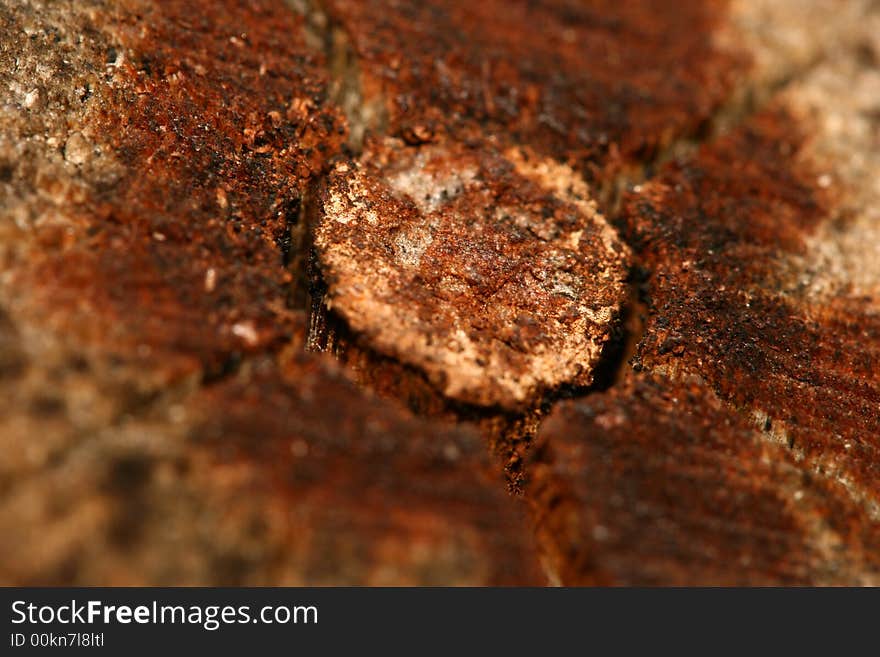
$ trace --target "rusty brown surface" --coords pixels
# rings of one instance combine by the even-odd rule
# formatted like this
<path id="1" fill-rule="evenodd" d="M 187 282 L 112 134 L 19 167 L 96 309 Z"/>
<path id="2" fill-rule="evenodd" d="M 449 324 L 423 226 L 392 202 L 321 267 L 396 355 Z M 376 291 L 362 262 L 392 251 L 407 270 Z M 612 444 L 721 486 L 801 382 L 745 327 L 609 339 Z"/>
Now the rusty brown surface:
<path id="1" fill-rule="evenodd" d="M 2 71 L 10 83 L 2 114 L 4 311 L 0 325 L 0 389 L 9 406 L 0 414 L 3 582 L 26 584 L 308 584 L 507 584 L 543 582 L 522 517 L 474 431 L 414 418 L 401 408 L 362 394 L 321 357 L 288 358 L 282 354 L 303 349 L 304 310 L 290 305 L 301 196 L 346 138 L 340 113 L 327 103 L 320 55 L 305 48 L 298 18 L 281 5 L 266 3 L 68 3 L 3 7 L 4 32 L 21 37 L 3 48 Z"/>
<path id="2" fill-rule="evenodd" d="M 21 109 L 8 128 L 16 134 L 5 155 L 13 190 L 9 204 L 34 190 L 46 209 L 18 222 L 37 245 L 21 257 L 12 285 L 36 312 L 89 340 L 130 355 L 137 350 L 168 368 L 220 370 L 232 353 L 262 350 L 291 334 L 286 310 L 289 282 L 284 250 L 297 221 L 300 196 L 345 137 L 340 115 L 326 103 L 326 81 L 316 56 L 304 47 L 298 19 L 284 8 L 268 2 L 194 5 L 182 2 L 89 3 L 4 11 L 4 33 L 18 35 L 4 55 L 7 74 L 35 84 L 38 107 Z M 57 143 L 45 153 L 44 129 Z M 39 67 L 48 67 L 50 78 L 40 80 Z"/>
<path id="3" fill-rule="evenodd" d="M 419 419 L 394 404 L 363 393 L 327 359 L 298 353 L 282 358 L 282 366 L 269 357 L 254 358 L 233 377 L 210 388 L 177 395 L 91 429 L 63 433 L 77 421 L 76 396 L 69 381 L 40 389 L 43 397 L 17 395 L 16 402 L 32 402 L 20 435 L 8 416 L 1 426 L 5 453 L 0 523 L 5 539 L 0 541 L 0 579 L 8 584 L 217 585 L 502 585 L 543 583 L 523 508 L 506 495 L 501 475 L 474 429 Z M 49 447 L 45 462 L 34 468 L 34 449 Z M 27 447 L 28 429 L 42 431 L 40 444 Z M 39 529 L 39 540 L 30 540 L 22 529 Z"/>
<path id="4" fill-rule="evenodd" d="M 324 309 L 342 318 L 361 345 L 422 372 L 437 391 L 456 402 L 515 410 L 535 404 L 544 393 L 566 384 L 587 386 L 621 311 L 628 268 L 626 248 L 598 211 L 586 186 L 572 170 L 520 149 L 502 150 L 490 141 L 465 145 L 442 143 L 418 147 L 391 140 L 369 146 L 357 163 L 338 164 L 319 194 L 314 221 L 314 246 L 322 280 Z"/>
<path id="5" fill-rule="evenodd" d="M 880 582 L 878 512 L 880 252 L 878 12 L 869 0 L 650 2 L 288 1 L 208 2 L 0 2 L 0 60 L 0 400 L 0 581 L 29 584 L 542 584 L 532 543 L 534 533 L 549 581 L 571 584 L 873 584 Z M 303 299 L 304 203 L 313 208 L 360 185 L 342 206 L 313 214 L 315 258 L 331 313 L 308 313 Z M 317 319 L 349 345 L 336 355 L 302 354 Z M 452 326 L 481 348 L 469 378 L 447 347 Z M 608 236 L 588 198 L 599 201 L 623 240 Z M 429 420 L 361 389 L 364 385 L 420 410 Z M 321 232 L 322 221 L 351 212 L 357 219 Z M 516 171 L 524 152 L 546 175 Z M 614 204 L 630 173 L 643 180 Z M 524 500 L 506 495 L 499 465 Z M 600 321 L 580 321 L 598 308 L 611 309 Z M 432 349 L 411 349 L 413 335 Z M 286 5 L 308 9 L 304 21 Z"/>
<path id="6" fill-rule="evenodd" d="M 736 130 L 665 166 L 656 177 L 625 195 L 619 224 L 645 277 L 641 287 L 647 321 L 632 364 L 636 371 L 650 372 L 600 395 L 558 408 L 540 430 L 539 448 L 529 458 L 527 490 L 550 571 L 563 583 L 876 584 L 878 580 L 877 453 L 880 430 L 880 386 L 877 377 L 877 273 L 870 260 L 876 228 L 870 173 L 876 171 L 876 121 L 863 111 L 865 94 L 878 83 L 845 59 L 809 75 Z M 848 91 L 831 98 L 826 94 L 837 68 L 855 71 Z M 846 260 L 866 267 L 857 276 Z"/>
<path id="7" fill-rule="evenodd" d="M 416 418 L 395 405 L 365 394 L 339 375 L 327 376 L 328 366 L 316 358 L 301 358 L 280 377 L 270 370 L 217 387 L 200 400 L 206 419 L 193 433 L 204 449 L 253 469 L 254 485 L 272 490 L 271 503 L 284 507 L 294 552 L 304 545 L 302 579 L 320 584 L 522 585 L 544 583 L 521 504 L 507 497 L 501 472 L 486 450 L 484 441 L 473 428 Z M 227 410 L 218 417 L 211 417 L 219 407 Z"/>
<path id="8" fill-rule="evenodd" d="M 877 529 L 852 502 L 844 488 L 810 476 L 783 447 L 765 442 L 753 424 L 732 412 L 697 380 L 673 383 L 665 378 L 636 377 L 608 392 L 558 406 L 542 427 L 538 444 L 530 455 L 528 493 L 545 562 L 555 581 L 568 585 L 745 585 L 862 584 L 871 582 L 869 573 L 878 573 Z"/>
<path id="9" fill-rule="evenodd" d="M 694 133 L 726 99 L 746 60 L 713 42 L 714 29 L 725 20 L 726 1 L 657 3 L 647 0 L 577 2 L 573 0 L 510 3 L 502 0 L 474 3 L 445 0 L 386 2 L 379 0 L 325 0 L 319 3 L 345 34 L 356 61 L 359 91 L 370 112 L 365 123 L 402 137 L 443 130 L 458 136 L 487 132 L 575 165 L 590 182 L 605 183 L 622 170 L 642 165 L 682 135 Z"/>
<path id="10" fill-rule="evenodd" d="M 803 462 L 805 469 L 828 479 L 842 479 L 868 512 L 878 504 L 878 439 L 880 432 L 880 384 L 877 349 L 880 342 L 880 324 L 869 298 L 839 294 L 832 304 L 812 307 L 802 273 L 792 272 L 791 258 L 807 256 L 807 240 L 822 223 L 832 220 L 845 190 L 819 184 L 822 170 L 803 131 L 811 127 L 781 110 L 768 110 L 728 137 L 704 149 L 692 160 L 671 165 L 659 177 L 627 200 L 625 216 L 634 247 L 651 273 L 644 288 L 649 307 L 646 333 L 638 352 L 637 367 L 676 373 L 698 374 L 722 399 L 760 423 L 771 438 L 785 443 Z"/>

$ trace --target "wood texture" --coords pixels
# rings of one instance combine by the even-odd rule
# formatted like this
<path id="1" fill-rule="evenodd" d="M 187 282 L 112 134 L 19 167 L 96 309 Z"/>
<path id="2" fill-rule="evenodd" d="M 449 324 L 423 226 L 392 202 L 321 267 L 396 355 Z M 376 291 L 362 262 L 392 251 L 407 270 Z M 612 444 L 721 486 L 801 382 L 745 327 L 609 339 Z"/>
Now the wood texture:
<path id="1" fill-rule="evenodd" d="M 22 584 L 880 584 L 880 338 L 880 9 L 871 0 L 590 1 L 322 0 L 189 2 L 142 0 L 0 0 L 0 465 L 0 582 Z"/>

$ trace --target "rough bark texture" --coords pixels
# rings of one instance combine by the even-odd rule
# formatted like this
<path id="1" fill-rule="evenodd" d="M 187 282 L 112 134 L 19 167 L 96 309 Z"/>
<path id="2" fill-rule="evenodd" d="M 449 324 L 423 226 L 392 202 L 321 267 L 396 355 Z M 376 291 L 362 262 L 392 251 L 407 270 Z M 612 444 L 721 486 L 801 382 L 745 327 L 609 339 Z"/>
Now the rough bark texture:
<path id="1" fill-rule="evenodd" d="M 0 0 L 0 520 L 0 582 L 28 584 L 880 584 L 880 8 L 871 0 L 590 1 L 322 0 L 189 2 L 146 0 Z"/>

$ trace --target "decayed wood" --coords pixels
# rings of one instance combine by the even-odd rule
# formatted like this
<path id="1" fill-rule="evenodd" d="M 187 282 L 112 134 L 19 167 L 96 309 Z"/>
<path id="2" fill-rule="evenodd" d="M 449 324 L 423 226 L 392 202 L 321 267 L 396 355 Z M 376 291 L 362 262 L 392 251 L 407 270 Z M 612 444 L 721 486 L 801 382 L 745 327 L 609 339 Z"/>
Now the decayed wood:
<path id="1" fill-rule="evenodd" d="M 877 584 L 880 580 L 879 486 L 880 410 L 878 219 L 880 156 L 876 26 L 880 18 L 875 8 L 850 29 L 849 39 L 732 133 L 704 146 L 694 156 L 669 163 L 655 178 L 625 195 L 620 225 L 647 275 L 642 292 L 647 304 L 647 321 L 629 388 L 555 412 L 542 432 L 546 448 L 536 453 L 530 490 L 543 545 L 559 578 L 564 582 L 669 583 L 822 583 Z M 661 375 L 659 387 L 638 383 L 647 372 Z M 598 480 L 609 468 L 622 474 L 615 482 Z M 619 493 L 619 505 L 607 501 Z"/>
<path id="2" fill-rule="evenodd" d="M 501 2 L 316 0 L 281 2 L 0 2 L 0 86 L 0 400 L 0 578 L 9 583 L 708 584 L 874 584 L 880 582 L 880 543 L 879 216 L 878 9 L 870 0 Z M 497 455 L 519 496 L 506 493 Z"/>
<path id="3" fill-rule="evenodd" d="M 390 140 L 368 148 L 356 164 L 339 164 L 328 178 L 315 210 L 314 245 L 323 287 L 320 312 L 334 312 L 346 322 L 363 346 L 419 370 L 445 397 L 468 404 L 516 409 L 534 404 L 541 394 L 565 384 L 588 385 L 626 297 L 627 250 L 596 208 L 583 181 L 569 169 L 519 149 L 501 153 L 492 143 L 463 145 L 440 143 L 417 147 Z"/>
<path id="4" fill-rule="evenodd" d="M 346 136 L 339 114 L 328 103 L 318 56 L 305 49 L 296 17 L 275 3 L 77 2 L 4 4 L 0 14 L 4 39 L 0 65 L 4 79 L 0 144 L 3 313 L 0 317 L 0 483 L 0 581 L 21 584 L 355 584 L 505 584 L 541 581 L 525 522 L 474 431 L 414 418 L 401 408 L 361 393 L 324 359 L 282 355 L 303 351 L 304 312 L 288 305 L 294 275 L 284 266 L 294 242 L 300 197 Z"/>

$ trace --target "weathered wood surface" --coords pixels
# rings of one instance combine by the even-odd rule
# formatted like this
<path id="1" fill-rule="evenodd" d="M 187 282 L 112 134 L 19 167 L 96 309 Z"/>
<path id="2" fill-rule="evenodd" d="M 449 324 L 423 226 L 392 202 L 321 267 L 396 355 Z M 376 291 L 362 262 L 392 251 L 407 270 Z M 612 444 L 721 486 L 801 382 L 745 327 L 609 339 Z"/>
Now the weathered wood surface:
<path id="1" fill-rule="evenodd" d="M 190 2 L 2 0 L 0 15 L 0 582 L 34 584 L 879 584 L 880 580 L 880 48 L 880 8 L 869 0 L 592 1 L 324 0 Z"/>

